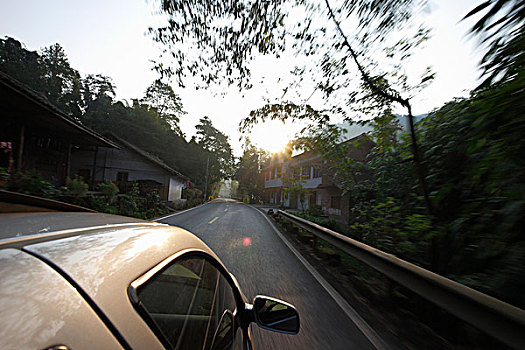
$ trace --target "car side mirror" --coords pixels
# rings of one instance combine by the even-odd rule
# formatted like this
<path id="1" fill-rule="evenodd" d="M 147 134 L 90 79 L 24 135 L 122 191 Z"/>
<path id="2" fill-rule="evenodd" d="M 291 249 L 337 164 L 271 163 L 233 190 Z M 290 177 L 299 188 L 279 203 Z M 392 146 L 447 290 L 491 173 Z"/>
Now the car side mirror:
<path id="1" fill-rule="evenodd" d="M 297 311 L 294 306 L 278 299 L 265 296 L 257 296 L 254 298 L 252 311 L 253 313 L 254 319 L 258 326 L 264 329 L 287 334 L 296 334 L 299 332 L 300 326 L 299 316 Z"/>

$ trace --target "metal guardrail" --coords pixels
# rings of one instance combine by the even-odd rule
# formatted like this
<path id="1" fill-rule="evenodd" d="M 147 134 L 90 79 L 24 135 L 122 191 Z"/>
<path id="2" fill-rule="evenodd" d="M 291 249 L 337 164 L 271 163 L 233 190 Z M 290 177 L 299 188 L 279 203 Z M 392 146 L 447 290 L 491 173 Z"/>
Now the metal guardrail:
<path id="1" fill-rule="evenodd" d="M 380 272 L 386 276 L 461 319 L 485 332 L 509 346 L 519 349 L 525 348 L 525 311 L 516 307 L 410 263 L 400 259 L 393 255 L 374 248 L 336 232 L 283 211 L 279 210 L 277 214 L 299 226 Z"/>

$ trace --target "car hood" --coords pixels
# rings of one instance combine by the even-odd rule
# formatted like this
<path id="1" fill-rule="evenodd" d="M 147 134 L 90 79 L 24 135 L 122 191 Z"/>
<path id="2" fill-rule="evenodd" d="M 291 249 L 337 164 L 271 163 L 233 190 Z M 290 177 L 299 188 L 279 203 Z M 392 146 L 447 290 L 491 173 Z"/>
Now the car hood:
<path id="1" fill-rule="evenodd" d="M 138 223 L 127 225 L 118 225 L 95 228 L 82 234 L 62 239 L 25 246 L 23 249 L 51 264 L 68 276 L 92 299 L 128 341 L 132 348 L 163 348 L 151 331 L 144 335 L 144 322 L 132 306 L 127 294 L 127 290 L 131 282 L 165 259 L 182 250 L 189 249 L 201 250 L 215 257 L 217 256 L 200 240 L 192 234 L 180 228 L 155 223 Z"/>

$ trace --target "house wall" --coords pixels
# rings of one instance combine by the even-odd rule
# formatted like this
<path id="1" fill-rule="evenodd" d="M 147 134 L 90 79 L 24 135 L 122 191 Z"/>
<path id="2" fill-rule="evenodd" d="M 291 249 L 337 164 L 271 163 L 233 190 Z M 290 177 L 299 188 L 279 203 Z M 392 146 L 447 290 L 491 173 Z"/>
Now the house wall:
<path id="1" fill-rule="evenodd" d="M 308 209 L 309 205 L 309 199 L 308 195 L 305 195 L 302 201 L 300 198 L 297 198 L 297 209 L 304 210 Z"/>
<path id="2" fill-rule="evenodd" d="M 153 180 L 158 182 L 165 186 L 169 186 L 170 174 L 165 170 L 153 164 L 134 152 L 124 148 L 120 149 L 103 148 L 99 148 L 97 159 L 97 167 L 101 167 L 95 173 L 95 181 L 102 180 L 109 180 L 116 181 L 118 172 L 128 172 L 128 181 L 147 180 Z"/>
<path id="3" fill-rule="evenodd" d="M 182 196 L 182 190 L 185 186 L 185 184 L 181 179 L 174 176 L 170 176 L 169 188 L 168 201 L 171 201 L 180 200 Z"/>
<path id="4" fill-rule="evenodd" d="M 348 194 L 346 195 L 341 197 L 341 203 L 342 217 L 347 223 L 350 217 L 350 195 Z"/>
<path id="5" fill-rule="evenodd" d="M 127 181 L 151 180 L 161 184 L 160 193 L 162 199 L 170 201 L 181 198 L 182 188 L 184 184 L 181 179 L 177 180 L 177 178 L 165 170 L 132 151 L 125 148 L 118 149 L 114 149 L 103 147 L 99 147 L 97 155 L 94 179 L 95 183 L 107 180 L 116 182 L 118 172 L 127 173 Z M 93 168 L 93 163 L 95 155 L 94 151 L 77 150 L 72 151 L 71 174 L 78 174 L 83 170 L 88 170 L 91 177 Z"/>
<path id="6" fill-rule="evenodd" d="M 280 203 L 284 205 L 285 207 L 289 207 L 290 205 L 290 199 L 288 194 L 283 191 L 281 193 Z"/>
<path id="7" fill-rule="evenodd" d="M 295 156 L 290 159 L 281 159 L 277 162 L 273 163 L 263 171 L 265 201 L 276 204 L 283 204 L 287 207 L 293 209 L 306 209 L 313 204 L 320 205 L 325 213 L 337 220 L 347 222 L 350 216 L 349 195 L 341 196 L 342 191 L 333 184 L 330 175 L 330 161 L 310 152 L 306 152 L 300 155 Z M 302 201 L 296 196 L 287 199 L 282 190 L 283 185 L 282 177 L 282 173 L 286 173 L 289 177 L 292 173 L 301 174 L 303 181 L 302 188 L 309 190 Z M 347 151 L 350 158 L 360 162 L 366 162 L 368 154 L 375 145 L 370 139 L 359 137 L 345 142 L 350 146 Z M 277 201 L 275 195 L 281 191 L 281 195 Z M 278 169 L 282 169 L 280 176 Z M 358 141 L 355 145 L 351 143 Z"/>
<path id="8" fill-rule="evenodd" d="M 271 204 L 275 204 L 279 205 L 281 204 L 282 196 L 281 188 L 273 188 L 268 190 L 268 202 Z"/>
<path id="9" fill-rule="evenodd" d="M 330 187 L 328 188 L 322 189 L 319 191 L 321 194 L 321 206 L 324 212 L 325 212 L 329 215 L 340 216 L 342 215 L 342 209 L 343 211 L 341 200 L 341 190 L 335 187 Z M 338 197 L 340 198 L 339 202 L 341 205 L 337 208 L 332 207 L 332 201 L 333 203 L 332 197 Z"/>

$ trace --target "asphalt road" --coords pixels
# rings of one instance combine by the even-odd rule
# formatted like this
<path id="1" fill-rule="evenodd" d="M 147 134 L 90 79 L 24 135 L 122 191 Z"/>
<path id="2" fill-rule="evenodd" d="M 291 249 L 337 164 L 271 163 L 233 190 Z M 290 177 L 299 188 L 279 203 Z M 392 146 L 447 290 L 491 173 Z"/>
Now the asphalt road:
<path id="1" fill-rule="evenodd" d="M 252 327 L 252 341 L 255 349 L 373 349 L 372 345 L 320 284 L 283 242 L 260 212 L 256 209 L 242 203 L 229 200 L 219 200 L 159 221 L 184 228 L 195 234 L 211 247 L 227 267 L 236 277 L 244 293 L 250 300 L 257 294 L 272 296 L 285 300 L 295 305 L 300 315 L 301 329 L 298 335 L 284 335 Z"/>

